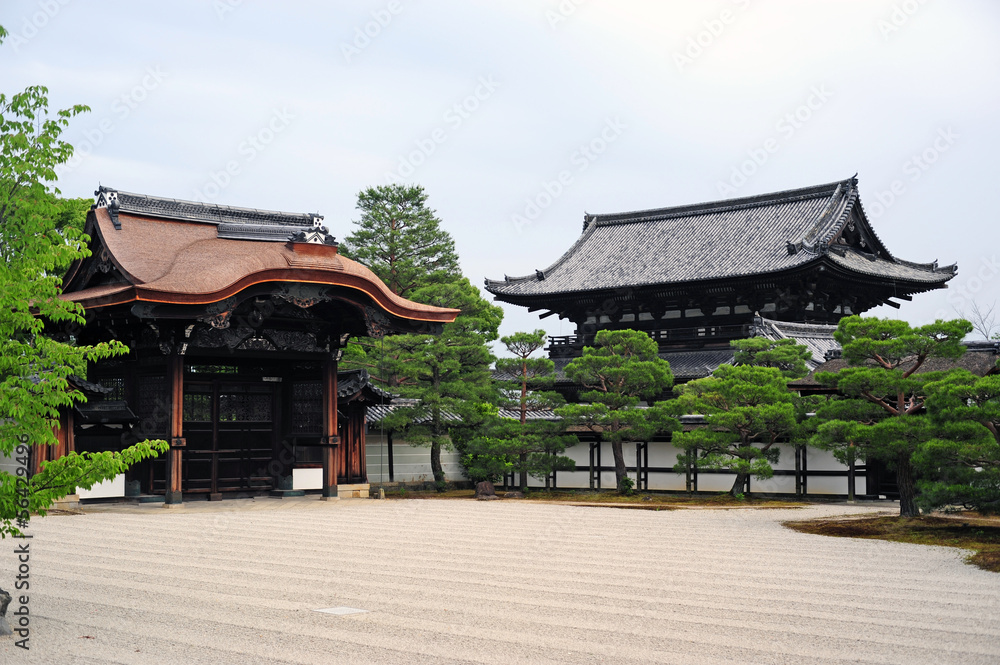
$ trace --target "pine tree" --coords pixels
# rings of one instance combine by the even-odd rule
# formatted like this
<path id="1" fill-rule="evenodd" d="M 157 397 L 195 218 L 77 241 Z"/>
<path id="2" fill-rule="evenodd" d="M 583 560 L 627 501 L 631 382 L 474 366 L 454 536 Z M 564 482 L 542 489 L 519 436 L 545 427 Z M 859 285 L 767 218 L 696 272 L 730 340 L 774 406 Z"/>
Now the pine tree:
<path id="1" fill-rule="evenodd" d="M 809 370 L 805 361 L 811 357 L 811 353 L 808 348 L 789 338 L 775 340 L 759 337 L 740 340 L 734 340 L 730 343 L 734 350 L 734 364 L 778 368 L 787 379 L 796 379 L 806 376 Z"/>
<path id="2" fill-rule="evenodd" d="M 526 489 L 529 475 L 545 479 L 547 490 L 550 485 L 550 475 L 555 471 L 576 468 L 573 460 L 561 454 L 577 441 L 574 436 L 565 434 L 565 425 L 560 421 L 527 419 L 530 412 L 551 411 L 563 405 L 564 401 L 558 393 L 544 391 L 553 385 L 555 378 L 554 362 L 547 358 L 530 357 L 545 346 L 547 333 L 539 329 L 530 333 L 520 332 L 501 338 L 501 342 L 514 357 L 496 360 L 497 375 L 505 378 L 500 381 L 501 406 L 517 412 L 517 421 L 503 424 L 502 433 L 493 435 L 492 441 L 506 442 L 506 451 L 513 459 L 512 471 L 519 473 L 519 486 Z"/>
<path id="3" fill-rule="evenodd" d="M 947 373 L 940 381 L 926 383 L 926 409 L 939 430 L 934 438 L 918 449 L 914 455 L 914 466 L 927 477 L 917 483 L 920 490 L 919 503 L 927 509 L 949 505 L 959 505 L 984 513 L 1000 513 L 1000 374 L 978 377 L 964 369 L 957 369 Z"/>
<path id="4" fill-rule="evenodd" d="M 841 320 L 833 337 L 843 346 L 843 356 L 851 365 L 835 373 L 827 372 L 816 373 L 816 379 L 849 398 L 846 404 L 833 403 L 817 412 L 821 422 L 812 441 L 814 445 L 842 454 L 846 450 L 868 460 L 879 460 L 894 468 L 900 497 L 900 517 L 916 517 L 919 513 L 916 501 L 917 489 L 913 457 L 919 448 L 936 437 L 934 425 L 924 411 L 928 383 L 941 378 L 940 373 L 917 373 L 930 358 L 958 358 L 965 352 L 960 342 L 973 328 L 966 320 L 938 321 L 924 326 L 912 327 L 904 321 L 852 316 Z"/>
<path id="5" fill-rule="evenodd" d="M 795 395 L 788 390 L 786 377 L 779 368 L 745 364 L 720 366 L 707 378 L 691 381 L 675 389 L 678 398 L 674 407 L 679 413 L 703 415 L 705 420 L 704 426 L 688 432 L 676 432 L 672 443 L 683 450 L 674 469 L 681 474 L 693 463 L 700 468 L 727 469 L 737 474 L 729 493 L 735 497 L 743 494 L 749 478 L 767 479 L 773 476 L 773 465 L 778 461 L 780 450 L 775 444 L 793 437 L 799 421 Z"/>
<path id="6" fill-rule="evenodd" d="M 361 212 L 361 218 L 355 222 L 357 227 L 345 240 L 340 249 L 344 255 L 358 261 L 372 270 L 396 294 L 408 298 L 419 289 L 430 284 L 453 280 L 461 275 L 454 242 L 449 233 L 441 228 L 435 211 L 426 206 L 427 195 L 420 185 L 391 184 L 371 187 L 359 193 L 357 207 Z"/>
<path id="7" fill-rule="evenodd" d="M 367 188 L 358 194 L 357 208 L 361 211 L 361 218 L 355 222 L 356 228 L 340 246 L 340 252 L 370 268 L 393 292 L 402 297 L 419 300 L 421 289 L 436 284 L 459 283 L 462 279 L 453 240 L 448 232 L 442 229 L 434 211 L 426 206 L 427 195 L 422 187 L 394 184 Z M 381 340 L 364 337 L 353 340 L 347 347 L 342 362 L 344 369 L 366 369 L 373 379 L 391 391 L 399 391 L 401 378 L 386 368 L 399 366 L 400 346 L 393 338 Z"/>
<path id="8" fill-rule="evenodd" d="M 674 469 L 683 474 L 692 464 L 704 468 L 728 469 L 737 474 L 729 494 L 736 496 L 743 493 L 749 478 L 767 479 L 773 476 L 772 464 L 777 462 L 780 452 L 775 443 L 797 435 L 804 414 L 798 403 L 802 402 L 787 390 L 786 380 L 803 377 L 809 372 L 805 360 L 811 356 L 809 350 L 792 339 L 749 338 L 730 342 L 734 352 L 734 366 L 722 365 L 709 378 L 693 381 L 674 389 L 679 397 L 674 406 L 679 413 L 705 416 L 705 426 L 692 431 L 674 434 L 673 444 L 683 450 Z"/>
<path id="9" fill-rule="evenodd" d="M 569 404 L 556 411 L 568 424 L 586 428 L 611 444 L 615 465 L 616 485 L 620 493 L 628 493 L 630 488 L 622 447 L 623 441 L 647 441 L 658 432 L 671 431 L 679 427 L 679 423 L 670 417 L 662 404 L 646 409 L 637 408 L 641 400 L 653 400 L 672 385 L 673 379 L 669 363 L 658 356 L 658 344 L 644 332 L 632 330 L 601 330 L 595 335 L 595 347 L 584 347 L 582 356 L 567 364 L 565 374 L 588 390 L 581 394 L 582 404 Z"/>
<path id="10" fill-rule="evenodd" d="M 454 322 L 445 325 L 440 335 L 403 335 L 386 338 L 386 348 L 391 355 L 386 370 L 398 378 L 398 390 L 404 397 L 417 399 L 416 405 L 396 409 L 385 420 L 386 427 L 402 434 L 408 442 L 430 446 L 432 472 L 439 489 L 444 489 L 445 477 L 441 462 L 441 451 L 451 444 L 450 431 L 463 427 L 463 419 L 471 421 L 473 413 L 482 403 L 492 401 L 490 367 L 494 360 L 488 344 L 496 339 L 503 312 L 501 308 L 489 303 L 469 281 L 464 278 L 456 282 L 427 286 L 412 293 L 414 300 L 435 306 L 455 308 L 462 311 Z"/>

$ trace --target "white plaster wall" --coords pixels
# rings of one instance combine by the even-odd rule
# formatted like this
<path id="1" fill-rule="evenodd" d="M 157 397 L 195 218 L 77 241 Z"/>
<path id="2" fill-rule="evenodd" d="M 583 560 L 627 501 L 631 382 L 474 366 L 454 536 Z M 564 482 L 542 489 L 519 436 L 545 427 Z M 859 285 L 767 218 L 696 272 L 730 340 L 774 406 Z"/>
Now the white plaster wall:
<path id="1" fill-rule="evenodd" d="M 92 488 L 88 490 L 80 488 L 76 491 L 80 499 L 93 499 L 100 498 L 121 497 L 125 497 L 125 474 L 119 474 L 114 478 L 95 484 Z"/>
<path id="2" fill-rule="evenodd" d="M 790 475 L 776 475 L 771 478 L 766 480 L 758 480 L 751 477 L 751 492 L 795 494 L 795 477 Z M 730 486 L 727 490 L 731 488 L 732 481 L 730 481 Z M 846 492 L 846 481 L 845 483 L 845 494 Z"/>
<path id="3" fill-rule="evenodd" d="M 394 440 L 393 446 L 395 482 L 428 482 L 432 480 L 428 447 L 409 446 L 405 441 Z M 589 487 L 589 444 L 579 444 L 568 449 L 564 454 L 575 461 L 579 470 L 557 472 L 557 487 L 567 489 L 584 489 Z M 367 464 L 369 482 L 388 482 L 388 461 L 384 439 L 379 432 L 367 434 Z M 751 479 L 751 491 L 756 492 L 794 495 L 795 491 L 795 475 L 777 475 L 767 480 Z M 808 479 L 807 494 L 847 495 L 847 477 L 819 477 L 813 476 Z M 686 490 L 684 474 L 670 471 L 649 473 L 649 490 L 682 491 Z M 679 450 L 669 443 L 655 442 L 649 445 L 649 467 L 671 468 L 676 462 Z M 728 473 L 703 473 L 698 473 L 698 490 L 702 492 L 727 492 L 731 487 L 736 475 Z M 807 469 L 815 471 L 824 470 L 847 470 L 829 452 L 807 448 Z M 443 450 L 442 462 L 448 480 L 465 480 L 456 450 Z M 778 463 L 773 467 L 777 470 L 795 471 L 795 451 L 793 447 L 782 444 Z M 610 443 L 604 442 L 601 446 L 601 464 L 606 467 L 613 467 L 614 461 Z M 624 443 L 623 449 L 626 465 L 634 468 L 636 459 L 635 443 Z M 614 471 L 603 471 L 601 475 L 601 487 L 606 490 L 615 488 Z M 856 493 L 860 495 L 866 492 L 865 479 L 859 475 L 856 482 Z M 529 487 L 544 487 L 544 480 L 529 477 Z M 635 480 L 635 471 L 630 471 L 629 476 Z"/>
<path id="4" fill-rule="evenodd" d="M 426 446 L 412 446 L 393 436 L 393 456 L 394 482 L 434 482 L 430 464 L 430 448 Z M 367 471 L 369 483 L 389 482 L 389 467 L 387 449 L 384 436 L 378 432 L 369 432 L 366 436 L 366 451 Z M 460 455 L 453 448 L 444 448 L 441 452 L 441 462 L 446 479 L 450 481 L 462 481 L 467 479 L 460 463 Z"/>
<path id="5" fill-rule="evenodd" d="M 589 464 L 589 444 L 581 444 L 568 449 L 565 454 L 576 462 L 583 470 L 572 472 L 558 472 L 557 477 L 557 487 L 569 489 L 589 487 L 589 474 L 586 468 Z M 775 475 L 771 479 L 763 480 L 751 479 L 751 492 L 787 494 L 795 494 L 795 475 Z M 649 445 L 648 467 L 672 468 L 676 461 L 680 450 L 669 443 L 655 442 Z M 809 477 L 807 489 L 809 493 L 846 495 L 847 491 L 847 477 Z M 685 474 L 670 472 L 650 472 L 649 477 L 649 490 L 682 491 L 686 489 Z M 698 473 L 698 490 L 705 492 L 724 492 L 730 489 L 735 479 L 734 473 Z M 829 452 L 807 448 L 807 468 L 813 470 L 847 470 Z M 779 445 L 780 454 L 778 463 L 773 466 L 777 470 L 795 471 L 795 448 L 787 445 Z M 624 443 L 623 453 L 627 467 L 634 467 L 636 455 L 635 443 Z M 610 443 L 601 443 L 601 461 L 604 466 L 613 466 L 613 456 Z M 614 473 L 606 471 L 601 474 L 602 489 L 615 487 Z M 860 495 L 866 491 L 865 479 L 859 475 L 856 484 L 856 493 Z M 544 487 L 544 481 L 531 478 L 528 484 L 532 487 Z M 630 471 L 629 476 L 635 479 L 635 471 Z"/>
<path id="6" fill-rule="evenodd" d="M 17 464 L 13 458 L 5 456 L 4 454 L 0 453 L 0 471 L 15 475 L 18 469 L 21 465 Z"/>
<path id="7" fill-rule="evenodd" d="M 840 470 L 846 467 L 835 458 L 832 452 L 808 447 L 806 448 L 807 470 Z M 792 457 L 793 467 L 794 469 L 794 457 Z"/>

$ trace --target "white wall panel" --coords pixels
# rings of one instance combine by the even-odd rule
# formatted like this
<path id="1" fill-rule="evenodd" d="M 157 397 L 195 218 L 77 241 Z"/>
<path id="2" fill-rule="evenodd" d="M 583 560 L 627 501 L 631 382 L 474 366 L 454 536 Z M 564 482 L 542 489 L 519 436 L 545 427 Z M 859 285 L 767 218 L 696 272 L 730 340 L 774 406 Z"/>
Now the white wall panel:
<path id="1" fill-rule="evenodd" d="M 125 497 L 125 474 L 120 474 L 113 478 L 94 485 L 90 490 L 83 489 L 79 489 L 77 493 L 80 499 L 93 499 L 100 498 L 121 497 Z"/>

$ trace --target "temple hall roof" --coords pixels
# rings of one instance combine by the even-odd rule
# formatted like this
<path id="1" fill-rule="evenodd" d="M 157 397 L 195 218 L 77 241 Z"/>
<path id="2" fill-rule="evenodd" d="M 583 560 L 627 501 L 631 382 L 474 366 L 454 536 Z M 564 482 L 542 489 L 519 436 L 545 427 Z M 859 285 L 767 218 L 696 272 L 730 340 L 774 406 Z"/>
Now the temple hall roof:
<path id="1" fill-rule="evenodd" d="M 569 295 L 582 292 L 734 278 L 777 273 L 824 261 L 834 269 L 910 284 L 915 292 L 940 287 L 955 274 L 955 266 L 937 267 L 937 263 L 921 264 L 899 260 L 892 255 L 873 231 L 860 203 L 856 177 L 844 181 L 762 195 L 691 205 L 623 213 L 586 215 L 582 235 L 554 264 L 531 275 L 486 281 L 486 289 L 502 300 L 519 303 L 536 296 Z"/>

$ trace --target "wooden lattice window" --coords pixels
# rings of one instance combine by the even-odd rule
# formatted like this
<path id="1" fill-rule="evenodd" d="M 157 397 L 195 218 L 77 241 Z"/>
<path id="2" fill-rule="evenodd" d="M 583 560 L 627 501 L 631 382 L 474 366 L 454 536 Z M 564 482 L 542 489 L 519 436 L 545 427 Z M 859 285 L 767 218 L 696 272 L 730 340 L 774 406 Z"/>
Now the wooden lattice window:
<path id="1" fill-rule="evenodd" d="M 247 386 L 243 387 L 220 389 L 218 404 L 218 422 L 271 422 L 273 417 L 271 391 L 267 386 Z"/>
<path id="2" fill-rule="evenodd" d="M 293 384 L 292 393 L 292 432 L 298 434 L 319 434 L 322 430 L 322 384 L 318 381 L 312 382 L 300 382 Z"/>
<path id="3" fill-rule="evenodd" d="M 212 418 L 211 414 L 212 404 L 212 396 L 210 392 L 196 392 L 184 394 L 184 420 L 188 422 L 210 422 Z"/>
<path id="4" fill-rule="evenodd" d="M 144 435 L 165 435 L 167 431 L 170 412 L 170 401 L 167 386 L 166 377 L 161 375 L 144 375 L 139 379 L 137 393 L 137 402 L 135 408 L 136 415 L 140 418 L 140 424 Z"/>
<path id="5" fill-rule="evenodd" d="M 126 399 L 125 394 L 125 379 L 121 377 L 104 377 L 99 380 L 99 385 L 105 388 L 110 388 L 111 392 L 104 397 L 105 400 L 112 401 L 121 401 Z"/>

